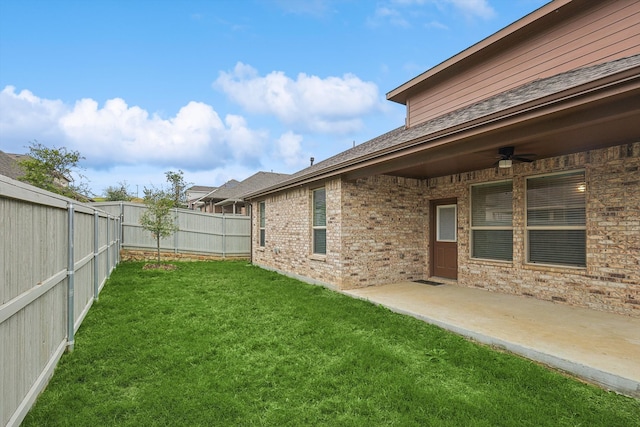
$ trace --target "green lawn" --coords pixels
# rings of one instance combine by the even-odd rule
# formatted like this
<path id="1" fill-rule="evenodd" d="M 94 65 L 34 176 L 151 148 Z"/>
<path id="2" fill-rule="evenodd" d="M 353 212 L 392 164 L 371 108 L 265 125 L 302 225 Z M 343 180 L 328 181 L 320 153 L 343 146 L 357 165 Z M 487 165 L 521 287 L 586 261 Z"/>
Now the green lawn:
<path id="1" fill-rule="evenodd" d="M 121 263 L 77 333 L 74 352 L 63 356 L 53 378 L 25 420 L 24 426 L 315 426 L 607 426 L 640 426 L 640 401 L 620 396 L 566 377 L 528 361 L 481 346 L 433 326 L 374 305 L 254 267 L 244 262 L 179 263 L 176 271 L 142 270 L 142 263 Z"/>

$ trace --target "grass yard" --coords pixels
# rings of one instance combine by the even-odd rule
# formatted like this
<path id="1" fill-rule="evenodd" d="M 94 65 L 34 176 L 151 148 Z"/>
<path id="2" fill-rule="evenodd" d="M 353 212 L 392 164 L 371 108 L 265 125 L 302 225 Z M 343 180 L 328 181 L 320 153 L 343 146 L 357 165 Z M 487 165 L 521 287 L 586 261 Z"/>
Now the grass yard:
<path id="1" fill-rule="evenodd" d="M 240 262 L 179 263 L 176 271 L 142 270 L 142 263 L 121 263 L 77 333 L 74 352 L 63 356 L 52 380 L 23 423 L 28 426 L 400 426 L 640 426 L 640 402 L 577 381 L 520 358 L 481 346 L 438 328 L 365 302 Z"/>

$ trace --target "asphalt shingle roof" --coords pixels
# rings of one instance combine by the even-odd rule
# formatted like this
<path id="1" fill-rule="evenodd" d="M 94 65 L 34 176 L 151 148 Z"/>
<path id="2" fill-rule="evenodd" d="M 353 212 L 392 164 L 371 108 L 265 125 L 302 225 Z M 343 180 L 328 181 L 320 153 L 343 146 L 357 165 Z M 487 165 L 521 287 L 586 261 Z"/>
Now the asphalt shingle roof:
<path id="1" fill-rule="evenodd" d="M 192 191 L 211 191 L 217 188 L 218 187 L 210 186 L 206 186 L 194 185 L 187 190 Z"/>
<path id="2" fill-rule="evenodd" d="M 17 179 L 23 175 L 24 175 L 24 171 L 18 166 L 17 161 L 21 159 L 24 155 L 11 154 L 0 151 L 0 175 L 3 175 L 13 179 Z"/>
<path id="3" fill-rule="evenodd" d="M 213 195 L 217 198 L 232 199 L 242 199 L 245 195 L 262 190 L 264 188 L 273 186 L 291 176 L 287 174 L 260 171 L 244 180 L 234 187 L 220 192 L 216 191 Z"/>

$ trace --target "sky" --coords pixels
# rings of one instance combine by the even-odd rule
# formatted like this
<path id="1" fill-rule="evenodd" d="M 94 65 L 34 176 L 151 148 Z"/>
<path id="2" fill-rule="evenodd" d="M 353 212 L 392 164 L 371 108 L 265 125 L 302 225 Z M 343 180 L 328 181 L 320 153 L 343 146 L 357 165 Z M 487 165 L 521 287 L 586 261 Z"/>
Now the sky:
<path id="1" fill-rule="evenodd" d="M 546 4 L 547 0 L 109 0 L 1 0 L 0 5 L 0 151 L 25 154 L 34 140 L 45 146 L 77 151 L 83 156 L 81 172 L 94 195 L 102 195 L 107 187 L 125 183 L 133 194 L 143 195 L 143 188 L 166 186 L 165 172 L 182 170 L 187 184 L 218 186 L 230 179 L 243 180 L 258 171 L 293 173 L 307 167 L 312 156 L 316 163 L 405 124 L 405 106 L 386 100 L 386 94 L 399 86 Z"/>

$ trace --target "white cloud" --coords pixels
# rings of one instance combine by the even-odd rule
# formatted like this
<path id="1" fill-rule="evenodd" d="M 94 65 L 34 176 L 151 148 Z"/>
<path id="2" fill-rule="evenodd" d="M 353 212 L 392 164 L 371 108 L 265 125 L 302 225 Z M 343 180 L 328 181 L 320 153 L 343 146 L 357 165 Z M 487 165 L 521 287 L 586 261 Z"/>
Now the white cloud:
<path id="1" fill-rule="evenodd" d="M 488 4 L 487 0 L 447 0 L 452 4 L 458 9 L 464 13 L 468 15 L 474 16 L 478 16 L 484 19 L 492 18 L 496 14 L 492 7 Z"/>
<path id="2" fill-rule="evenodd" d="M 227 115 L 225 121 L 227 128 L 227 140 L 232 154 L 235 159 L 245 162 L 256 163 L 262 153 L 263 146 L 269 135 L 267 131 L 251 130 L 247 125 L 246 121 L 243 117 L 236 115 Z"/>
<path id="3" fill-rule="evenodd" d="M 124 100 L 117 98 L 109 100 L 100 109 L 96 101 L 89 99 L 78 101 L 71 112 L 60 119 L 59 124 L 64 133 L 74 146 L 82 146 L 86 159 L 95 158 L 108 162 L 127 163 L 148 162 L 156 163 L 177 162 L 194 166 L 199 165 L 205 157 L 225 148 L 226 130 L 217 113 L 207 104 L 191 102 L 179 110 L 175 117 L 168 119 L 162 119 L 155 115 L 150 116 L 148 112 L 137 106 L 129 107 Z M 121 157 L 115 160 L 114 155 Z"/>
<path id="4" fill-rule="evenodd" d="M 68 108 L 61 100 L 49 100 L 39 98 L 26 89 L 16 93 L 14 86 L 6 86 L 0 93 L 0 137 L 3 143 L 2 147 L 7 150 L 11 147 L 12 151 L 22 152 L 27 144 L 34 139 L 58 139 L 62 136 L 57 124 L 58 120 L 68 112 Z M 16 141 L 14 145 L 9 146 L 9 140 Z"/>
<path id="5" fill-rule="evenodd" d="M 443 30 L 447 30 L 449 29 L 448 26 L 438 21 L 434 21 L 436 20 L 432 21 L 431 21 L 425 24 L 425 28 L 430 28 Z"/>
<path id="6" fill-rule="evenodd" d="M 242 117 L 230 115 L 223 121 L 211 106 L 198 102 L 191 102 L 181 108 L 174 117 L 164 119 L 137 106 L 128 106 L 124 100 L 119 98 L 110 99 L 101 106 L 93 99 L 81 99 L 72 106 L 66 105 L 60 101 L 43 99 L 26 90 L 16 93 L 14 87 L 8 86 L 0 92 L 0 135 L 3 151 L 23 152 L 29 141 L 35 139 L 48 146 L 62 146 L 79 151 L 86 159 L 84 166 L 91 168 L 111 168 L 117 165 L 129 165 L 152 164 L 157 166 L 174 165 L 178 167 L 195 169 L 212 168 L 230 163 L 257 166 L 268 141 L 268 132 L 252 130 Z"/>
<path id="7" fill-rule="evenodd" d="M 382 109 L 377 86 L 373 83 L 363 81 L 351 73 L 340 77 L 332 77 L 322 78 L 301 73 L 294 80 L 281 72 L 274 71 L 265 76 L 259 76 L 256 70 L 250 66 L 239 62 L 232 72 L 221 72 L 214 85 L 225 93 L 233 101 L 250 113 L 275 115 L 282 122 L 295 129 L 303 129 L 318 132 L 341 133 L 356 131 L 362 127 L 361 116 Z"/>
<path id="8" fill-rule="evenodd" d="M 495 16 L 495 10 L 490 5 L 487 0 L 391 0 L 391 4 L 402 7 L 423 6 L 427 4 L 432 4 L 437 8 L 442 10 L 448 5 L 452 6 L 460 12 L 470 18 L 475 16 L 485 19 L 489 19 Z"/>
<path id="9" fill-rule="evenodd" d="M 403 16 L 400 11 L 394 8 L 383 6 L 378 6 L 375 11 L 374 16 L 367 19 L 367 25 L 371 27 L 375 27 L 379 26 L 382 22 L 389 22 L 391 25 L 404 28 L 408 28 L 412 26 Z"/>
<path id="10" fill-rule="evenodd" d="M 302 143 L 303 137 L 290 131 L 282 135 L 276 142 L 275 147 L 276 151 L 274 157 L 279 158 L 289 167 L 296 167 L 300 168 L 307 165 L 308 160 L 302 150 L 301 141 Z"/>

